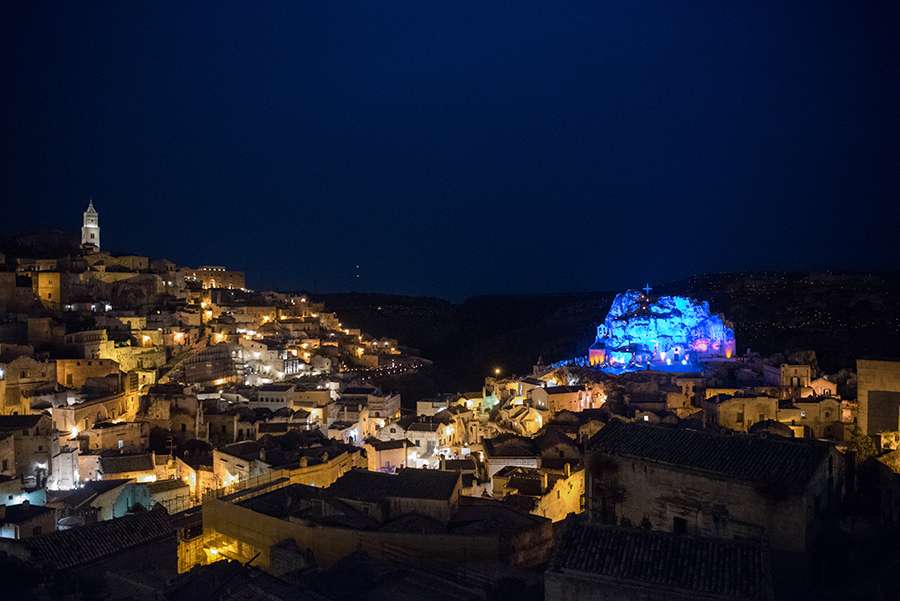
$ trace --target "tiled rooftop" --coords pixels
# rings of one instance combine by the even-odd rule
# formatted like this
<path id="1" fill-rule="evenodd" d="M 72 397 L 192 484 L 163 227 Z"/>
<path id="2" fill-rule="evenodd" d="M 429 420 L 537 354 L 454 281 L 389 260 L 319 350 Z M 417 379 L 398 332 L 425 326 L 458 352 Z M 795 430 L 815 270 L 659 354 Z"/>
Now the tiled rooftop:
<path id="1" fill-rule="evenodd" d="M 174 533 L 168 514 L 160 505 L 153 510 L 89 525 L 74 529 L 61 531 L 23 540 L 22 545 L 30 551 L 33 560 L 39 563 L 45 563 L 56 569 L 64 569 L 91 563 L 133 547 L 154 541 Z"/>
<path id="2" fill-rule="evenodd" d="M 829 453 L 829 445 L 823 442 L 794 440 L 778 437 L 766 437 L 737 434 L 721 434 L 697 430 L 679 429 L 613 420 L 592 438 L 589 444 L 590 449 L 613 455 L 628 456 L 709 473 L 741 481 L 791 488 L 804 485 Z"/>
<path id="3" fill-rule="evenodd" d="M 361 470 L 353 470 L 344 475 L 328 488 L 328 492 L 340 498 L 378 500 L 388 497 L 400 497 L 439 500 L 450 499 L 459 477 L 459 473 L 434 470 L 416 469 L 403 469 L 397 475 Z"/>
<path id="4" fill-rule="evenodd" d="M 753 543 L 722 539 L 704 538 L 631 528 L 572 524 L 564 532 L 551 564 L 551 572 L 574 572 L 585 573 L 606 579 L 650 586 L 697 595 L 714 595 L 730 599 L 749 601 L 763 601 L 772 597 L 768 555 L 762 547 Z"/>
<path id="5" fill-rule="evenodd" d="M 140 471 L 151 471 L 155 469 L 154 457 L 150 454 L 141 454 L 139 455 L 121 455 L 101 456 L 100 463 L 101 470 L 104 475 L 109 474 L 124 473 Z"/>

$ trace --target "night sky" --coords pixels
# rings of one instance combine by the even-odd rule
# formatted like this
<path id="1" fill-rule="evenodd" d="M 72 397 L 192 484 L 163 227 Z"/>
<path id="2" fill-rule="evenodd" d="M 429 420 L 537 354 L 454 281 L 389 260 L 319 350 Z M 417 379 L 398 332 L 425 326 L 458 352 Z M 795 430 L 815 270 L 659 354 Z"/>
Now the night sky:
<path id="1" fill-rule="evenodd" d="M 2 233 L 44 227 L 77 230 L 89 196 L 95 196 L 105 249 L 167 257 L 182 264 L 220 263 L 248 271 L 249 285 L 326 291 L 363 290 L 462 297 L 478 293 L 607 290 L 705 272 L 762 269 L 896 269 L 900 259 L 900 2 L 677 2 L 659 1 L 565 3 L 308 2 L 304 3 L 20 2 L 3 5 L 7 179 Z"/>

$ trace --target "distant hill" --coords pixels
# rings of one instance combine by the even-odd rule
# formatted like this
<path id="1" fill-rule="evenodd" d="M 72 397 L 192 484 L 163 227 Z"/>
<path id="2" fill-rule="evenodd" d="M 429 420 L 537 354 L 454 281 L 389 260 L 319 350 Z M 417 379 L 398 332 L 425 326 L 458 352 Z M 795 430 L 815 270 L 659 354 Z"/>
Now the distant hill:
<path id="1" fill-rule="evenodd" d="M 11 257 L 19 257 L 41 259 L 55 258 L 78 254 L 80 250 L 80 237 L 75 234 L 58 230 L 40 230 L 32 232 L 10 235 L 0 238 L 0 252 Z"/>
<path id="2" fill-rule="evenodd" d="M 435 298 L 352 293 L 317 296 L 346 323 L 377 335 L 395 337 L 436 362 L 432 376 L 438 389 L 445 390 L 480 387 L 482 380 L 496 365 L 508 373 L 527 373 L 540 355 L 548 362 L 584 353 L 593 340 L 595 325 L 604 319 L 616 291 L 565 294 L 477 296 L 458 304 Z M 699 276 L 655 286 L 653 294 L 682 294 L 709 301 L 713 311 L 722 313 L 734 323 L 739 352 L 743 353 L 748 347 L 765 355 L 811 349 L 817 351 L 820 368 L 830 372 L 853 365 L 859 356 L 900 356 L 900 273 L 872 274 L 798 273 L 731 273 Z"/>

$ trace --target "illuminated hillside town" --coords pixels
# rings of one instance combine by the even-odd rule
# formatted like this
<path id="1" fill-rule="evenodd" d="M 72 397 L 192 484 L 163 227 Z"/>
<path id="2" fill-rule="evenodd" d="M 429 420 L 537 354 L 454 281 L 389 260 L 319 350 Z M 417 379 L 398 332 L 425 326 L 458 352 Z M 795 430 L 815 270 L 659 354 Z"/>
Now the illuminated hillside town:
<path id="1" fill-rule="evenodd" d="M 844 549 L 862 549 L 900 524 L 900 361 L 859 359 L 854 372 L 822 373 L 811 350 L 777 358 L 737 352 L 734 325 L 702 299 L 654 294 L 651 286 L 616 294 L 610 307 L 597 307 L 596 339 L 585 355 L 536 366 L 519 376 L 494 367 L 479 388 L 410 398 L 377 382 L 414 377 L 433 363 L 395 338 L 373 336 L 334 313 L 309 293 L 254 290 L 253 276 L 219 265 L 183 266 L 165 258 L 110 253 L 100 248 L 100 202 L 91 201 L 84 212 L 80 246 L 57 256 L 3 255 L 0 283 L 0 551 L 21 570 L 37 571 L 36 599 L 100 586 L 107 598 L 181 599 L 193 589 L 230 582 L 228 599 L 344 599 L 332 583 L 349 579 L 374 599 L 440 589 L 445 599 L 488 599 L 502 582 L 516 582 L 526 596 L 550 599 L 769 599 L 823 587 L 821 550 L 837 537 Z M 662 567 L 687 554 L 703 559 L 675 570 Z M 48 248 L 25 236 L 18 248 Z"/>

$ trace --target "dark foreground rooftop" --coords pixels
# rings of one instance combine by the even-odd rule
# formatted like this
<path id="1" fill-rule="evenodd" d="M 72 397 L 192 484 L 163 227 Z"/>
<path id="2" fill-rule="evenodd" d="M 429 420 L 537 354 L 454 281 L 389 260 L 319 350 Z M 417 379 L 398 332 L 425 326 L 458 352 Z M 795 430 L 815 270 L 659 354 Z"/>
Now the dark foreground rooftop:
<path id="1" fill-rule="evenodd" d="M 750 542 L 689 536 L 632 528 L 572 524 L 565 531 L 551 564 L 550 573 L 568 574 L 597 579 L 611 585 L 632 585 L 662 589 L 676 592 L 747 601 L 772 599 L 772 590 L 768 555 L 762 546 Z"/>
<path id="2" fill-rule="evenodd" d="M 174 531 L 168 514 L 160 505 L 152 510 L 112 520 L 100 522 L 79 528 L 52 533 L 23 540 L 20 544 L 27 550 L 32 561 L 60 570 L 92 563 L 131 548 L 136 547 L 172 535 Z"/>

